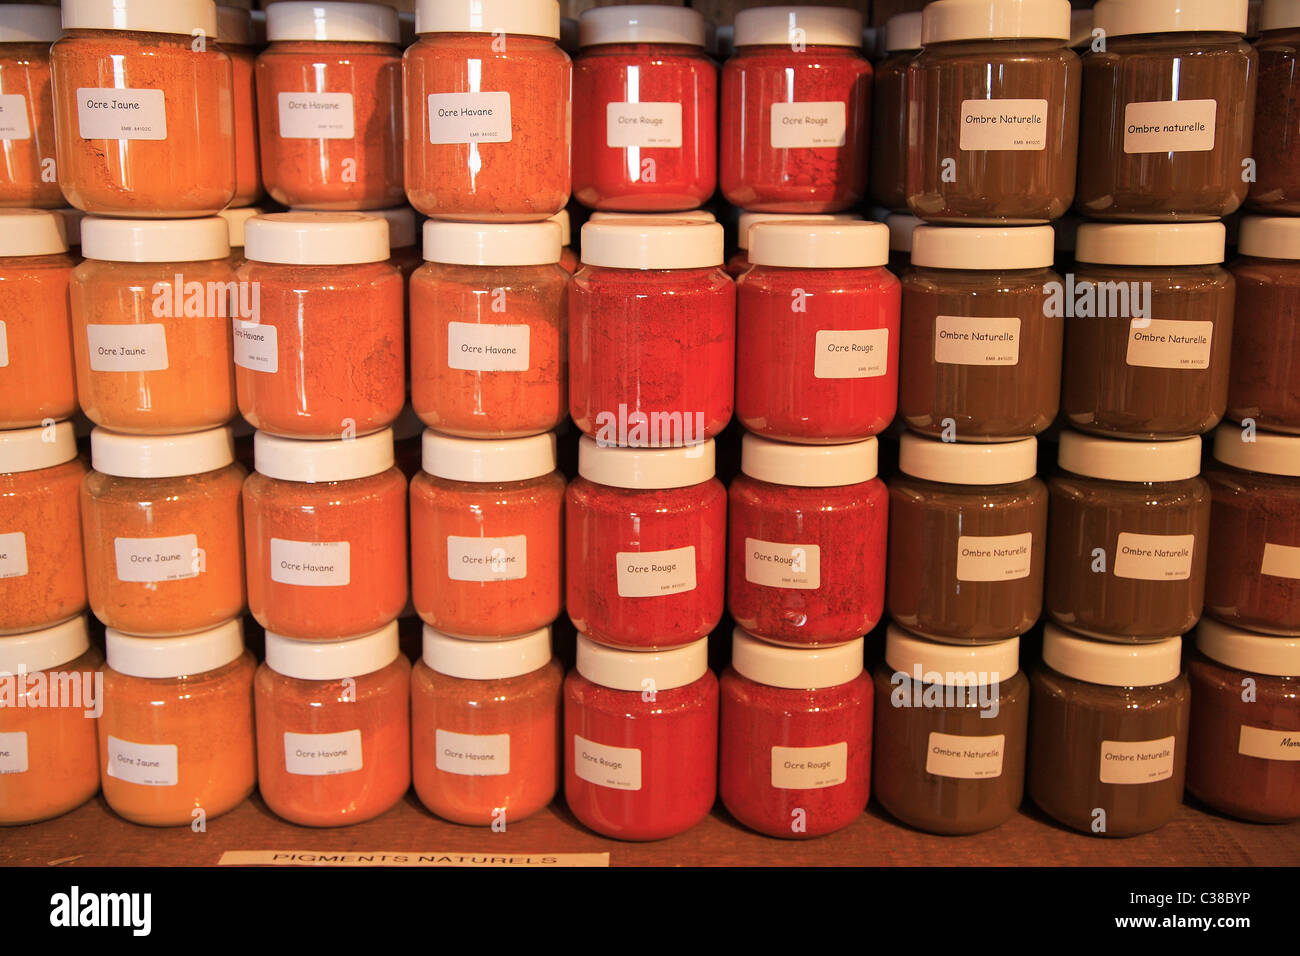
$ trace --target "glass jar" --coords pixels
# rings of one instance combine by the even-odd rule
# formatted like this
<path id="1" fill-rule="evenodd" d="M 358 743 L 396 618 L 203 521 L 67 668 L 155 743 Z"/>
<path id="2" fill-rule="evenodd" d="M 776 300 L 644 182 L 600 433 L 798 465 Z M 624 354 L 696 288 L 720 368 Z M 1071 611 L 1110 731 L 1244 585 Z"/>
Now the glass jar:
<path id="1" fill-rule="evenodd" d="M 1235 290 L 1234 278 L 1222 268 L 1226 230 L 1221 223 L 1179 223 L 1144 225 L 1090 223 L 1079 226 L 1075 256 L 1079 266 L 1059 305 L 1067 318 L 1061 410 L 1071 426 L 1083 431 L 1116 438 L 1157 439 L 1188 437 L 1208 431 L 1220 421 L 1227 404 Z"/>
<path id="2" fill-rule="evenodd" d="M 807 443 L 855 441 L 880 433 L 893 421 L 897 407 L 899 318 L 901 295 L 899 281 L 884 268 L 888 260 L 889 229 L 878 223 L 818 223 L 768 222 L 755 225 L 750 232 L 749 269 L 737 283 L 737 346 L 736 415 L 747 429 L 768 438 Z"/>
<path id="3" fill-rule="evenodd" d="M 407 480 L 394 465 L 392 432 L 387 430 L 350 440 L 306 441 L 276 437 L 260 431 L 254 437 L 256 471 L 243 487 L 249 610 L 263 628 L 295 639 L 327 641 L 374 632 L 398 617 L 407 601 Z"/>
<path id="4" fill-rule="evenodd" d="M 387 812 L 402 799 L 411 784 L 410 663 L 399 652 L 398 625 L 395 621 L 375 632 L 346 640 L 326 642 L 295 641 L 270 631 L 266 634 L 266 659 L 254 677 L 259 789 L 268 807 L 281 818 L 301 826 L 326 827 L 359 824 Z"/>
<path id="5" fill-rule="evenodd" d="M 863 673 L 864 640 L 860 637 L 840 646 L 816 649 L 780 647 L 762 642 L 738 627 L 733 634 L 731 663 L 720 679 L 720 737 L 719 794 L 729 813 L 745 826 L 770 836 L 799 839 L 821 836 L 852 824 L 866 808 L 870 786 L 872 739 L 872 683 Z"/>
<path id="6" fill-rule="evenodd" d="M 60 14 L 58 8 L 33 3 L 0 5 L 0 104 L 0 206 L 48 208 L 61 207 L 65 202 L 56 177 L 53 104 L 51 88 L 49 47 L 61 34 Z"/>
<path id="7" fill-rule="evenodd" d="M 566 491 L 566 611 L 577 629 L 600 643 L 639 648 L 666 648 L 692 643 L 706 636 L 720 621 L 724 604 L 727 492 L 715 476 L 715 451 L 712 439 L 700 445 L 668 449 L 607 448 L 585 435 L 579 445 L 579 474 Z"/>
<path id="8" fill-rule="evenodd" d="M 89 213 L 122 217 L 161 218 L 211 216 L 230 203 L 236 189 L 233 71 L 229 55 L 216 44 L 201 39 L 218 36 L 216 6 L 209 0 L 113 0 L 72 0 L 63 11 L 63 35 L 49 50 L 54 90 L 58 179 L 67 202 Z"/>
<path id="9" fill-rule="evenodd" d="M 555 43 L 560 34 L 559 5 L 553 0 L 416 0 L 419 38 L 404 54 L 405 120 L 405 181 L 409 200 L 421 213 L 441 219 L 467 221 L 541 221 L 563 209 L 570 195 L 570 161 L 572 64 Z"/>
<path id="10" fill-rule="evenodd" d="M 1248 203 L 1251 208 L 1273 215 L 1300 215 L 1300 138 L 1293 131 L 1300 127 L 1300 75 L 1297 71 L 1297 53 L 1300 48 L 1300 8 L 1290 3 L 1270 2 L 1261 13 L 1262 37 L 1255 45 L 1259 60 L 1259 69 L 1252 156 L 1256 162 L 1256 176 L 1249 188 Z"/>
<path id="11" fill-rule="evenodd" d="M 459 824 L 504 828 L 545 808 L 557 793 L 561 760 L 561 715 L 564 668 L 552 654 L 550 627 L 502 641 L 464 641 L 424 627 L 423 654 L 411 673 L 413 784 L 422 803 L 436 815 Z"/>
<path id="12" fill-rule="evenodd" d="M 1023 797 L 1029 711 L 1029 680 L 1019 669 L 1019 637 L 987 644 L 958 646 L 925 640 L 893 625 L 887 630 L 885 659 L 874 667 L 875 713 L 874 789 L 878 801 L 893 817 L 918 830 L 947 835 L 977 833 L 1001 826 L 1017 812 Z"/>
<path id="13" fill-rule="evenodd" d="M 562 255 L 560 228 L 553 222 L 493 225 L 429 221 L 424 224 L 424 254 L 427 261 L 411 278 L 411 397 L 416 412 L 426 424 L 448 434 L 471 438 L 510 438 L 549 431 L 566 418 L 568 276 L 558 264 Z"/>
<path id="14" fill-rule="evenodd" d="M 80 405 L 94 423 L 116 431 L 156 435 L 190 432 L 222 426 L 237 415 L 231 339 L 231 312 L 256 302 L 249 291 L 231 293 L 235 276 L 229 262 L 229 230 L 223 218 L 164 220 L 85 219 L 82 229 L 84 261 L 74 270 L 69 288 Z"/>
<path id="15" fill-rule="evenodd" d="M 1092 218 L 1167 221 L 1216 219 L 1234 212 L 1246 198 L 1259 57 L 1243 38 L 1247 21 L 1247 0 L 1189 6 L 1179 0 L 1099 0 L 1094 10 L 1095 28 L 1104 31 L 1105 48 L 1085 56 L 1077 199 L 1079 211 Z"/>
<path id="16" fill-rule="evenodd" d="M 233 207 L 244 207 L 256 202 L 263 196 L 258 135 L 258 112 L 254 76 L 258 47 L 255 38 L 251 12 L 238 7 L 218 5 L 218 41 L 230 57 L 232 66 L 236 185 L 235 195 L 231 201 Z"/>
<path id="17" fill-rule="evenodd" d="M 643 211 L 694 209 L 712 197 L 717 183 L 717 66 L 705 55 L 706 24 L 699 12 L 681 7 L 638 4 L 587 10 L 579 20 L 581 55 L 574 65 L 574 118 L 573 189 L 576 200 L 593 209 Z"/>
<path id="18" fill-rule="evenodd" d="M 844 211 L 857 205 L 866 193 L 872 68 L 862 53 L 862 17 L 856 10 L 782 6 L 741 10 L 736 14 L 735 51 L 722 68 L 719 188 L 731 204 L 753 211 L 807 213 Z"/>
<path id="19" fill-rule="evenodd" d="M 725 269 L 730 276 L 738 279 L 751 265 L 748 256 L 750 234 L 753 226 L 766 222 L 792 222 L 807 223 L 830 222 L 861 222 L 864 218 L 856 213 L 837 213 L 805 214 L 782 213 L 743 212 L 737 217 L 736 240 L 736 250 L 726 262 Z"/>
<path id="20" fill-rule="evenodd" d="M 1005 443 L 959 444 L 903 434 L 900 447 L 899 474 L 890 481 L 890 537 L 888 583 L 889 616 L 909 630 L 929 639 L 958 643 L 998 642 L 1025 633 L 1038 621 L 1042 606 L 1048 506 L 1047 490 L 1036 475 L 1037 443 L 1034 438 Z"/>
<path id="21" fill-rule="evenodd" d="M 91 435 L 93 470 L 86 476 L 81 494 L 87 591 L 91 610 L 104 625 L 135 636 L 163 637 L 203 630 L 242 615 L 245 606 L 243 525 L 241 515 L 241 489 L 247 472 L 235 461 L 231 429 L 223 427 L 176 436 L 130 436 L 96 428 Z"/>
<path id="22" fill-rule="evenodd" d="M 579 430 L 608 444 L 657 447 L 685 445 L 718 435 L 730 420 L 734 403 L 736 303 L 735 283 L 723 271 L 723 228 L 720 224 L 679 220 L 635 221 L 621 219 L 587 223 L 582 229 L 582 265 L 570 288 L 569 410 Z"/>
<path id="23" fill-rule="evenodd" d="M 1066 827 L 1100 836 L 1125 837 L 1158 829 L 1173 818 L 1182 803 L 1186 765 L 1191 694 L 1188 679 L 1180 670 L 1181 638 L 1173 637 L 1145 645 L 1125 645 L 1084 639 L 1048 623 L 1043 634 L 1043 661 L 1031 672 L 1030 735 L 1027 777 L 1029 795 L 1042 811 Z"/>
<path id="24" fill-rule="evenodd" d="M 1049 308 L 1051 290 L 1062 283 L 1053 269 L 1054 237 L 1052 227 L 970 228 L 923 226 L 913 231 L 912 268 L 902 279 L 899 415 L 912 430 L 949 441 L 1002 441 L 1038 435 L 1054 421 L 1059 407 L 1064 319 Z"/>
<path id="25" fill-rule="evenodd" d="M 909 69 L 921 47 L 922 12 L 898 14 L 889 18 L 884 27 L 886 57 L 874 66 L 871 142 L 869 169 L 869 196 L 876 205 L 894 211 L 907 209 L 906 173 L 910 143 L 908 124 L 908 81 Z"/>
<path id="26" fill-rule="evenodd" d="M 1246 216 L 1242 220 L 1238 246 L 1241 257 L 1230 266 L 1236 285 L 1235 313 L 1226 417 L 1239 422 L 1249 421 L 1266 430 L 1300 434 L 1300 219 Z"/>
<path id="27" fill-rule="evenodd" d="M 371 433 L 393 424 L 405 401 L 404 286 L 399 271 L 389 263 L 388 227 L 383 219 L 358 213 L 282 213 L 252 218 L 246 225 L 245 261 L 235 272 L 241 296 L 255 292 L 258 298 L 245 310 L 243 300 L 234 325 L 234 359 L 239 412 L 257 429 L 287 437 L 324 439 Z"/>
<path id="28" fill-rule="evenodd" d="M 843 445 L 811 446 L 783 444 L 746 433 L 743 438 L 742 473 L 731 482 L 729 493 L 728 609 L 738 624 L 756 637 L 784 645 L 833 645 L 860 638 L 879 623 L 884 603 L 888 492 L 877 474 L 877 441 L 873 439 Z"/>
<path id="29" fill-rule="evenodd" d="M 706 816 L 714 803 L 717 789 L 719 692 L 717 679 L 708 667 L 707 637 L 677 648 L 652 652 L 618 650 L 598 644 L 580 632 L 577 639 L 577 669 L 569 674 L 564 684 L 565 796 L 569 808 L 580 822 L 603 836 L 633 841 L 660 840 L 687 831 Z"/>

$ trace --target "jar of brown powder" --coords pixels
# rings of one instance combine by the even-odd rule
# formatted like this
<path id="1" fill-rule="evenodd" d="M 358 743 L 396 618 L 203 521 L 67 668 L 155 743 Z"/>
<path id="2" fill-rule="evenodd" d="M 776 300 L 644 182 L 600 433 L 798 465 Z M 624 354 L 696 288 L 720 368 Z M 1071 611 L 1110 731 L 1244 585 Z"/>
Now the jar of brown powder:
<path id="1" fill-rule="evenodd" d="M 1239 422 L 1251 421 L 1262 429 L 1292 433 L 1300 432 L 1300 218 L 1243 217 L 1239 239 L 1240 258 L 1231 267 L 1236 283 L 1236 301 L 1226 417 Z"/>
<path id="2" fill-rule="evenodd" d="M 1255 121 L 1253 156 L 1257 163 L 1255 180 L 1249 187 L 1248 203 L 1252 208 L 1271 214 L 1300 215 L 1300 68 L 1300 4 L 1292 0 L 1270 0 L 1261 10 L 1260 25 L 1263 35 L 1256 45 L 1259 58 L 1259 74 Z"/>

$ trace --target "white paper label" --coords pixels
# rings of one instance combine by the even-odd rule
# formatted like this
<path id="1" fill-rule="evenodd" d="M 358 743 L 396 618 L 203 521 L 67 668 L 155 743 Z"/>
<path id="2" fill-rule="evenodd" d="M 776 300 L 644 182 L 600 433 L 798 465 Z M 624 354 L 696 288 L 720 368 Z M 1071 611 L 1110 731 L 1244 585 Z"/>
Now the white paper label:
<path id="1" fill-rule="evenodd" d="M 1238 754 L 1262 759 L 1292 762 L 1300 761 L 1300 731 L 1282 731 L 1246 726 L 1240 727 Z"/>
<path id="2" fill-rule="evenodd" d="M 1290 546 L 1271 543 L 1266 543 L 1264 549 L 1260 574 L 1294 579 L 1300 579 L 1300 547 Z"/>
<path id="3" fill-rule="evenodd" d="M 1217 101 L 1213 99 L 1202 100 L 1137 102 L 1126 105 L 1124 150 L 1126 154 L 1209 151 L 1214 148 L 1217 111 Z"/>
<path id="4" fill-rule="evenodd" d="M 651 552 L 620 552 L 616 554 L 618 596 L 627 598 L 650 597 L 674 594 L 695 590 L 696 584 L 695 551 L 694 545 L 683 548 Z"/>
<path id="5" fill-rule="evenodd" d="M 846 741 L 818 747 L 790 747 L 772 746 L 771 751 L 771 784 L 772 788 L 797 790 L 826 788 L 844 783 L 847 779 L 847 763 L 848 747 Z"/>
<path id="6" fill-rule="evenodd" d="M 110 735 L 107 739 L 108 748 L 107 767 L 108 776 L 133 784 L 164 787 L 177 785 L 179 781 L 178 764 L 178 746 L 168 744 L 157 745 L 136 743 L 119 739 Z"/>
<path id="7" fill-rule="evenodd" d="M 511 101 L 509 92 L 487 92 L 483 93 L 460 93 L 428 94 L 429 141 L 432 144 L 502 143 L 512 140 Z"/>
<path id="8" fill-rule="evenodd" d="M 508 774 L 510 769 L 510 734 L 487 735 L 458 733 L 437 729 L 435 734 L 436 768 L 447 773 L 472 776 L 494 776 Z"/>
<path id="9" fill-rule="evenodd" d="M 0 369 L 9 366 L 9 359 L 6 324 L 3 320 L 0 320 Z"/>
<path id="10" fill-rule="evenodd" d="M 28 566 L 25 537 L 25 532 L 11 532 L 0 534 L 0 579 L 25 576 L 29 570 Z"/>
<path id="11" fill-rule="evenodd" d="M 1018 317 L 970 317 L 938 315 L 935 321 L 934 362 L 942 364 L 997 366 L 1013 366 L 1018 364 L 1021 321 Z"/>
<path id="12" fill-rule="evenodd" d="M 361 730 L 320 734 L 284 733 L 285 768 L 289 774 L 312 776 L 325 776 L 349 773 L 361 770 L 363 766 Z"/>
<path id="13" fill-rule="evenodd" d="M 278 96 L 279 129 L 280 137 L 287 139 L 354 139 L 354 110 L 352 93 L 280 92 Z"/>
<path id="14" fill-rule="evenodd" d="M 1002 773 L 1005 748 L 1005 735 L 974 736 L 950 735 L 931 731 L 928 742 L 926 770 L 930 775 L 962 779 L 987 779 L 999 777 Z"/>
<path id="15" fill-rule="evenodd" d="M 1161 781 L 1174 776 L 1174 762 L 1175 737 L 1171 736 L 1157 740 L 1130 742 L 1103 741 L 1101 748 L 1100 771 L 1100 782 L 1108 784 L 1141 784 Z"/>
<path id="16" fill-rule="evenodd" d="M 0 775 L 23 773 L 28 770 L 28 746 L 27 735 L 24 731 L 23 732 L 0 733 Z"/>
<path id="17" fill-rule="evenodd" d="M 840 101 L 825 102 L 773 103 L 771 110 L 771 147 L 776 148 L 841 148 L 846 144 L 847 115 L 845 103 Z"/>
<path id="18" fill-rule="evenodd" d="M 273 538 L 270 542 L 271 567 L 270 572 L 272 581 L 286 584 L 313 587 L 334 587 L 345 586 L 350 583 L 350 542 L 307 542 Z"/>
<path id="19" fill-rule="evenodd" d="M 196 534 L 152 538 L 114 538 L 117 577 L 119 581 L 131 583 L 152 583 L 190 579 L 198 576 L 198 544 Z"/>
<path id="20" fill-rule="evenodd" d="M 78 111 L 79 135 L 85 139 L 165 140 L 167 136 L 165 97 L 161 89 L 78 88 L 76 92 Z"/>
<path id="21" fill-rule="evenodd" d="M 237 366 L 254 371 L 272 373 L 278 372 L 278 331 L 275 326 L 264 323 L 233 319 L 233 349 L 234 361 Z"/>
<path id="22" fill-rule="evenodd" d="M 448 535 L 447 540 L 447 566 L 449 579 L 454 581 L 477 582 L 490 582 L 520 580 L 527 577 L 527 535 L 480 538 Z"/>
<path id="23" fill-rule="evenodd" d="M 888 345 L 889 329 L 880 329 L 840 331 L 820 330 L 816 333 L 815 348 L 814 377 L 821 379 L 866 378 L 884 376 L 888 370 Z"/>
<path id="24" fill-rule="evenodd" d="M 530 328 L 526 325 L 505 325 L 456 322 L 448 322 L 448 368 L 459 370 L 490 371 L 526 371 L 530 364 Z"/>
<path id="25" fill-rule="evenodd" d="M 960 149 L 964 151 L 1041 151 L 1047 147 L 1047 134 L 1048 101 L 1044 99 L 970 99 L 962 102 Z"/>
<path id="26" fill-rule="evenodd" d="M 820 585 L 820 548 L 816 545 L 774 543 L 746 537 L 745 544 L 746 563 L 745 567 L 746 581 L 764 586 L 791 589 L 816 590 Z"/>
<path id="27" fill-rule="evenodd" d="M 640 749 L 609 746 L 593 742 L 574 734 L 574 771 L 579 778 L 595 785 L 619 790 L 640 791 L 642 783 L 641 761 L 642 755 Z"/>
<path id="28" fill-rule="evenodd" d="M 1114 568 L 1115 577 L 1155 581 L 1184 580 L 1190 579 L 1196 535 L 1160 535 L 1129 533 L 1121 533 L 1118 537 Z"/>
<path id="29" fill-rule="evenodd" d="M 644 147 L 677 148 L 682 147 L 682 103 L 607 103 L 607 146 L 611 148 Z"/>
<path id="30" fill-rule="evenodd" d="M 1130 324 L 1126 363 L 1130 366 L 1175 369 L 1201 370 L 1209 368 L 1214 323 L 1207 321 L 1151 320 L 1133 319 Z"/>
<path id="31" fill-rule="evenodd" d="M 959 536 L 956 576 L 959 581 L 990 582 L 1022 579 L 1029 576 L 1031 571 L 1032 531 L 1019 534 L 996 536 Z"/>
<path id="32" fill-rule="evenodd" d="M 26 140 L 31 136 L 26 97 L 20 94 L 2 94 L 0 98 L 0 140 Z"/>
<path id="33" fill-rule="evenodd" d="M 168 369 L 168 356 L 164 326 L 159 323 L 141 324 L 87 324 L 86 329 L 90 366 L 92 370 L 114 372 L 156 371 Z"/>

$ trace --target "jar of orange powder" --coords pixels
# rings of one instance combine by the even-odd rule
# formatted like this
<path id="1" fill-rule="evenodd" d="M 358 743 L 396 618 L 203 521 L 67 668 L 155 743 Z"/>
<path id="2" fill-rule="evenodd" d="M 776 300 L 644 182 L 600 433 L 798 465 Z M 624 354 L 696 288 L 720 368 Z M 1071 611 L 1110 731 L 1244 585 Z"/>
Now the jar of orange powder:
<path id="1" fill-rule="evenodd" d="M 218 42 L 230 57 L 232 65 L 236 187 L 231 207 L 244 207 L 256 202 L 263 194 L 259 155 L 257 98 L 254 83 L 254 73 L 257 50 L 251 11 L 234 6 L 218 5 Z"/>
<path id="2" fill-rule="evenodd" d="M 50 6 L 18 3 L 0 5 L 0 206 L 52 208 L 65 205 L 57 180 L 49 54 L 49 45 L 59 38 L 61 31 L 59 9 Z"/>

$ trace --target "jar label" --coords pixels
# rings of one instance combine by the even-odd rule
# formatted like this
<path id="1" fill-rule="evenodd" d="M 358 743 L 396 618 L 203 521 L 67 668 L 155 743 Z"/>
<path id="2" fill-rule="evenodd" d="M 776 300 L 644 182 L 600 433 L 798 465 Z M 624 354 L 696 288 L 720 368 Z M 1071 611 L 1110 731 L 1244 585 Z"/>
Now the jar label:
<path id="1" fill-rule="evenodd" d="M 1291 762 L 1300 761 L 1300 730 L 1283 731 L 1252 727 L 1243 725 L 1240 729 L 1238 752 L 1242 755 L 1261 759 Z"/>
<path id="2" fill-rule="evenodd" d="M 23 773 L 28 770 L 28 742 L 26 732 L 13 732 L 11 733 L 0 733 L 0 775 Z"/>
<path id="3" fill-rule="evenodd" d="M 312 776 L 324 776 L 350 773 L 363 769 L 361 730 L 356 729 L 348 731 L 322 734 L 284 733 L 285 768 L 289 774 Z"/>
<path id="4" fill-rule="evenodd" d="M 78 88 L 76 92 L 78 109 L 79 136 L 85 139 L 165 140 L 167 136 L 165 97 L 161 89 Z"/>
<path id="5" fill-rule="evenodd" d="M 1195 539 L 1195 535 L 1171 535 L 1119 533 L 1113 570 L 1116 577 L 1131 579 L 1156 581 L 1187 580 L 1191 575 Z"/>
<path id="6" fill-rule="evenodd" d="M 495 776 L 508 774 L 510 770 L 510 734 L 465 734 L 435 729 L 436 769 L 449 773 L 472 776 Z"/>
<path id="7" fill-rule="evenodd" d="M 312 587 L 340 587 L 350 584 L 350 542 L 317 542 L 286 540 L 272 537 L 270 541 L 271 581 L 292 585 Z"/>
<path id="8" fill-rule="evenodd" d="M 676 549 L 650 552 L 617 552 L 617 589 L 619 597 L 632 598 L 662 596 L 691 591 L 696 588 L 695 548 L 694 545 Z"/>
<path id="9" fill-rule="evenodd" d="M 1266 543 L 1264 549 L 1261 570 L 1261 574 L 1292 579 L 1300 579 L 1300 547 L 1270 543 Z"/>
<path id="10" fill-rule="evenodd" d="M 527 535 L 496 537 L 473 537 L 448 535 L 447 540 L 447 571 L 449 580 L 468 582 L 490 582 L 520 580 L 527 577 Z"/>
<path id="11" fill-rule="evenodd" d="M 28 140 L 31 135 L 26 98 L 20 94 L 2 94 L 0 98 L 0 140 Z"/>
<path id="12" fill-rule="evenodd" d="M 95 371 L 120 372 L 155 371 L 165 370 L 169 367 L 165 328 L 161 323 L 140 324 L 88 324 L 86 328 L 90 368 Z"/>
<path id="13" fill-rule="evenodd" d="M 1000 777 L 1002 773 L 1005 748 L 1005 734 L 982 736 L 951 735 L 931 731 L 928 742 L 926 772 L 936 776 L 961 779 L 987 779 Z"/>
<path id="14" fill-rule="evenodd" d="M 1127 104 L 1125 111 L 1125 127 L 1124 150 L 1126 154 L 1210 151 L 1215 147 L 1217 101 L 1213 99 L 1196 100 L 1135 102 Z"/>
<path id="15" fill-rule="evenodd" d="M 279 92 L 278 99 L 279 137 L 286 139 L 354 139 L 354 112 L 352 93 Z"/>
<path id="16" fill-rule="evenodd" d="M 956 574 L 958 581 L 989 582 L 1024 579 L 1030 575 L 1031 569 L 1033 536 L 1031 531 L 1018 534 L 995 536 L 959 536 Z"/>
<path id="17" fill-rule="evenodd" d="M 821 379 L 840 379 L 880 377 L 888 372 L 888 351 L 889 329 L 876 329 L 843 331 L 835 330 L 819 330 L 816 334 L 815 344 L 814 377 Z"/>
<path id="18" fill-rule="evenodd" d="M 477 93 L 448 93 L 428 95 L 429 144 L 505 143 L 512 141 L 511 100 L 509 92 L 481 92 Z"/>
<path id="19" fill-rule="evenodd" d="M 820 547 L 816 545 L 791 544 L 775 543 L 752 538 L 745 538 L 746 558 L 745 573 L 747 582 L 769 587 L 814 590 L 820 588 Z"/>
<path id="20" fill-rule="evenodd" d="M 9 363 L 9 357 L 7 339 L 6 323 L 0 319 L 0 368 L 8 367 Z"/>
<path id="21" fill-rule="evenodd" d="M 1046 149 L 1048 134 L 1048 101 L 1044 99 L 969 99 L 962 102 L 960 146 L 961 151 L 1040 151 Z"/>
<path id="22" fill-rule="evenodd" d="M 491 371 L 527 371 L 530 366 L 530 328 L 526 325 L 483 324 L 452 321 L 448 323 L 448 368 L 456 370 Z"/>
<path id="23" fill-rule="evenodd" d="M 1174 369 L 1203 370 L 1209 368 L 1214 324 L 1208 321 L 1155 320 L 1132 319 L 1130 325 L 1126 362 L 1128 366 Z"/>
<path id="24" fill-rule="evenodd" d="M 780 149 L 793 148 L 840 148 L 846 145 L 847 113 L 846 104 L 841 101 L 823 102 L 774 103 L 771 108 L 770 140 L 772 148 Z"/>
<path id="25" fill-rule="evenodd" d="M 772 746 L 771 751 L 771 787 L 778 789 L 802 790 L 832 787 L 844 783 L 847 779 L 848 742 L 839 742 L 834 744 L 817 747 L 790 747 Z"/>
<path id="26" fill-rule="evenodd" d="M 607 147 L 616 149 L 634 147 L 680 148 L 682 144 L 682 104 L 678 102 L 611 103 L 607 104 Z"/>
<path id="27" fill-rule="evenodd" d="M 108 749 L 107 764 L 107 773 L 109 777 L 138 785 L 163 787 L 176 786 L 179 782 L 177 745 L 159 745 L 130 742 L 108 735 L 107 740 Z"/>
<path id="28" fill-rule="evenodd" d="M 196 534 L 151 538 L 132 538 L 118 537 L 114 539 L 117 578 L 126 583 L 155 583 L 196 578 L 200 572 L 200 554 Z"/>
<path id="29" fill-rule="evenodd" d="M 574 734 L 574 770 L 577 777 L 595 785 L 619 790 L 640 791 L 642 783 L 641 767 L 642 755 L 639 749 L 603 745 Z"/>
<path id="30" fill-rule="evenodd" d="M 233 352 L 235 365 L 246 369 L 273 374 L 278 371 L 278 330 L 274 325 L 258 322 L 251 322 L 240 319 L 233 319 Z"/>
<path id="31" fill-rule="evenodd" d="M 24 576 L 29 572 L 24 532 L 11 532 L 0 534 L 0 579 Z"/>
<path id="32" fill-rule="evenodd" d="M 934 362 L 941 364 L 992 366 L 1013 366 L 1018 364 L 1021 319 L 1016 317 L 979 317 L 938 315 L 935 321 Z"/>
<path id="33" fill-rule="evenodd" d="M 1103 741 L 1101 746 L 1100 769 L 1100 782 L 1107 784 L 1137 784 L 1152 783 L 1168 779 L 1174 775 L 1175 737 L 1171 736 L 1155 740 L 1131 742 Z"/>

